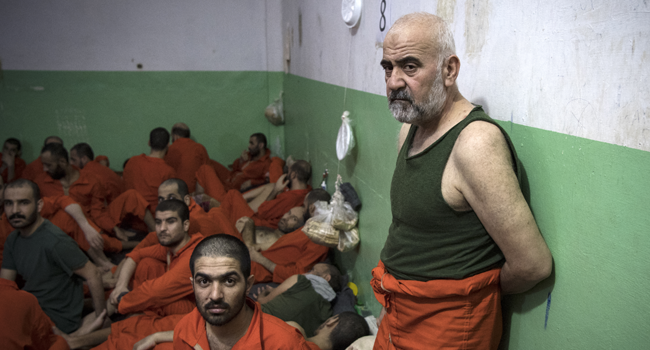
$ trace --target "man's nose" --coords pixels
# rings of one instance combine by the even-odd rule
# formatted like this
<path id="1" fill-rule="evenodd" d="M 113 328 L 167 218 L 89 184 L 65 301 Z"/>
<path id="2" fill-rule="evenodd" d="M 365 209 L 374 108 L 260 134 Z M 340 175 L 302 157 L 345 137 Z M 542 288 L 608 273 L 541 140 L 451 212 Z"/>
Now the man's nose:
<path id="1" fill-rule="evenodd" d="M 386 84 L 388 90 L 395 91 L 402 89 L 406 87 L 406 83 L 404 79 L 404 73 L 398 68 L 394 68 L 392 71 L 390 76 L 386 79 Z"/>
<path id="2" fill-rule="evenodd" d="M 210 297 L 210 299 L 214 301 L 223 299 L 223 289 L 220 283 L 217 282 L 212 284 L 209 297 Z"/>

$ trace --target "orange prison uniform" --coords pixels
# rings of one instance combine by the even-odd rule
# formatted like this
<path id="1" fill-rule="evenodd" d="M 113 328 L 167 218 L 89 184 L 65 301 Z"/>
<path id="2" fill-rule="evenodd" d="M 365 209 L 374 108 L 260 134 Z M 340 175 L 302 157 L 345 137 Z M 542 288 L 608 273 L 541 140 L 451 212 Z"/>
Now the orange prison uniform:
<path id="1" fill-rule="evenodd" d="M 109 168 L 102 165 L 95 160 L 87 163 L 81 171 L 87 171 L 99 178 L 101 181 L 106 193 L 106 199 L 109 204 L 122 193 L 124 192 L 125 188 L 123 179 Z"/>
<path id="2" fill-rule="evenodd" d="M 3 254 L 4 249 L 4 245 L 10 233 L 14 231 L 14 229 L 9 223 L 5 213 L 4 214 L 4 210 L 0 216 L 0 267 L 2 266 Z"/>
<path id="3" fill-rule="evenodd" d="M 29 180 L 33 182 L 36 182 L 36 178 L 40 175 L 46 174 L 44 170 L 43 171 L 44 168 L 39 155 L 33 162 L 32 162 L 27 165 L 26 166 L 22 173 L 22 178 L 28 179 Z"/>
<path id="4" fill-rule="evenodd" d="M 200 233 L 190 236 L 190 241 L 173 256 L 169 249 L 159 244 L 132 252 L 126 255 L 134 260 L 138 266 L 133 277 L 133 290 L 125 294 L 118 305 L 118 310 L 120 314 L 140 313 L 145 311 L 164 316 L 175 314 L 184 314 L 190 312 L 195 305 L 192 286 L 189 280 L 192 276 L 189 265 L 191 255 L 195 247 L 203 237 Z M 153 278 L 151 271 L 158 275 Z"/>
<path id="5" fill-rule="evenodd" d="M 94 160 L 95 162 L 100 163 L 100 161 L 105 160 L 107 163 L 108 164 L 110 163 L 108 157 L 104 155 L 97 155 Z"/>
<path id="6" fill-rule="evenodd" d="M 2 324 L 0 327 L 0 343 L 3 350 L 20 350 L 24 349 L 45 350 L 49 349 L 54 350 L 58 350 L 69 349 L 67 342 L 60 336 L 54 334 L 52 328 L 54 324 L 41 308 L 35 296 L 25 291 L 19 290 L 15 282 L 0 278 L 0 315 L 2 315 Z"/>
<path id="7" fill-rule="evenodd" d="M 272 157 L 271 159 L 271 163 L 269 167 L 268 178 L 269 176 L 269 183 L 276 183 L 279 178 L 284 174 L 284 171 L 285 161 L 278 157 Z"/>
<path id="8" fill-rule="evenodd" d="M 380 260 L 379 265 L 372 270 L 373 278 L 370 283 L 377 299 L 387 312 L 381 323 L 373 349 L 497 349 L 501 336 L 502 328 L 500 278 L 500 269 L 495 269 L 460 280 L 446 279 L 424 281 L 398 280 L 387 271 Z"/>
<path id="9" fill-rule="evenodd" d="M 255 276 L 255 283 L 269 282 L 280 283 L 284 282 L 288 277 L 298 274 L 303 274 L 310 271 L 314 265 L 325 260 L 329 252 L 329 248 L 312 242 L 304 233 L 301 228 L 279 238 L 273 245 L 266 250 L 261 252 L 261 254 L 276 264 L 273 274 L 264 267 L 256 262 L 252 262 L 251 269 L 251 274 Z"/>
<path id="10" fill-rule="evenodd" d="M 275 199 L 263 202 L 259 207 L 257 214 L 252 210 L 240 192 L 235 190 L 229 190 L 218 208 L 224 215 L 230 219 L 233 225 L 236 223 L 239 218 L 246 216 L 254 220 L 256 226 L 262 226 L 277 229 L 277 225 L 282 216 L 295 206 L 303 206 L 304 198 L 311 190 L 310 185 L 307 189 L 301 190 L 288 190 L 277 195 Z"/>
<path id="11" fill-rule="evenodd" d="M 178 178 L 185 181 L 191 194 L 195 191 L 196 178 L 195 177 L 196 172 L 200 166 L 207 164 L 209 159 L 207 151 L 204 146 L 188 138 L 179 138 L 170 145 L 164 159 L 166 163 L 174 169 Z"/>
<path id="12" fill-rule="evenodd" d="M 59 196 L 57 197 L 42 197 L 44 204 L 40 214 L 43 217 L 49 220 L 77 242 L 78 246 L 84 251 L 88 251 L 90 246 L 83 231 L 73 217 L 64 211 L 66 207 L 72 204 L 77 204 L 69 196 Z M 102 231 L 96 224 L 89 220 L 89 224 L 100 233 L 104 242 L 103 250 L 109 252 L 120 252 L 122 249 L 122 242 L 117 238 L 109 236 Z"/>
<path id="13" fill-rule="evenodd" d="M 270 156 L 270 150 L 266 150 L 266 153 L 259 159 L 255 161 L 242 162 L 239 157 L 231 166 L 233 170 L 228 170 L 228 168 L 213 160 L 209 160 L 208 165 L 209 168 L 199 168 L 196 175 L 197 181 L 204 188 L 206 193 L 218 200 L 230 190 L 234 189 L 239 191 L 243 183 L 250 179 L 253 186 L 264 184 L 266 181 L 265 177 L 271 163 Z M 210 187 L 210 192 L 206 187 Z"/>
<path id="14" fill-rule="evenodd" d="M 177 177 L 174 169 L 167 165 L 163 159 L 148 156 L 143 154 L 129 158 L 123 172 L 123 175 L 126 189 L 134 189 L 141 194 L 148 203 L 151 212 L 155 212 L 158 202 L 158 188 L 162 182 L 168 179 Z"/>
<path id="15" fill-rule="evenodd" d="M 259 304 L 248 297 L 245 303 L 254 310 L 253 316 L 246 332 L 233 346 L 231 350 L 256 349 L 272 350 L 281 349 L 285 350 L 302 349 L 306 350 L 310 349 L 302 335 L 298 330 L 276 317 L 263 313 Z M 206 331 L 206 323 L 196 307 L 192 312 L 185 316 L 177 325 L 174 330 L 173 346 L 174 350 L 181 350 L 210 349 Z"/>
<path id="16" fill-rule="evenodd" d="M 143 220 L 148 204 L 140 194 L 133 190 L 128 190 L 120 195 L 106 207 L 105 204 L 105 192 L 104 188 L 97 177 L 87 172 L 80 172 L 79 178 L 70 186 L 68 196 L 81 206 L 86 216 L 91 219 L 98 227 L 107 232 L 112 232 L 114 227 L 121 223 L 129 214 Z M 64 190 L 59 180 L 54 180 L 49 175 L 39 178 L 38 184 L 43 197 L 55 197 L 64 195 Z"/>
<path id="17" fill-rule="evenodd" d="M 26 163 L 22 158 L 16 157 L 15 156 L 14 167 L 14 176 L 12 180 L 13 182 L 13 180 L 21 178 L 25 168 L 26 168 Z M 3 182 L 6 184 L 11 181 L 8 181 L 8 169 L 5 169 L 2 173 Z M 0 151 L 0 165 L 1 163 L 2 154 Z"/>
<path id="18" fill-rule="evenodd" d="M 155 315 L 146 314 L 132 317 L 126 319 L 112 324 L 111 327 L 111 333 L 106 341 L 92 350 L 115 350 L 132 349 L 137 342 L 148 336 L 157 332 L 169 331 L 173 331 L 175 327 L 186 314 L 178 314 L 162 317 Z M 160 343 L 167 344 L 171 347 L 172 343 Z M 153 349 L 159 349 L 159 344 Z"/>

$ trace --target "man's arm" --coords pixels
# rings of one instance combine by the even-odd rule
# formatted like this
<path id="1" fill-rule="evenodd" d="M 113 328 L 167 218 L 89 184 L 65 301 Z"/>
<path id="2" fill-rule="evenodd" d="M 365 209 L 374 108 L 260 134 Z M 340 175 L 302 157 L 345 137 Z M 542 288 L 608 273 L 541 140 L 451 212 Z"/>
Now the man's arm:
<path id="1" fill-rule="evenodd" d="M 88 261 L 83 267 L 74 271 L 74 273 L 82 277 L 86 280 L 92 298 L 96 316 L 100 315 L 106 307 L 104 296 L 104 291 L 101 277 L 101 273 L 91 261 Z"/>
<path id="2" fill-rule="evenodd" d="M 274 273 L 276 266 L 276 264 L 264 256 L 254 248 L 253 247 L 249 247 L 249 251 L 251 258 L 252 261 L 256 262 L 261 265 L 265 268 L 272 273 Z"/>
<path id="3" fill-rule="evenodd" d="M 282 174 L 276 182 L 273 189 L 269 194 L 265 201 L 268 201 L 274 199 L 280 193 L 284 191 L 284 190 L 288 185 L 289 181 L 287 180 L 285 181 L 287 174 Z"/>
<path id="4" fill-rule="evenodd" d="M 165 342 L 173 342 L 173 338 L 174 330 L 168 331 L 158 332 L 150 335 L 146 337 L 134 344 L 133 350 L 147 350 L 152 349 L 158 344 Z"/>
<path id="5" fill-rule="evenodd" d="M 267 289 L 265 291 L 261 292 L 257 299 L 257 301 L 263 304 L 267 303 L 271 301 L 276 297 L 280 295 L 297 283 L 298 279 L 298 275 L 293 275 L 280 284 L 278 287 L 274 288 L 267 286 Z"/>
<path id="6" fill-rule="evenodd" d="M 255 236 L 255 224 L 253 220 L 248 217 L 243 217 L 238 220 L 236 225 L 244 225 L 240 231 L 242 238 L 243 242 L 248 246 L 252 246 L 256 243 Z"/>
<path id="7" fill-rule="evenodd" d="M 16 270 L 12 270 L 4 268 L 0 269 L 0 278 L 3 278 L 11 281 L 15 281 L 17 273 Z"/>
<path id="8" fill-rule="evenodd" d="M 104 242 L 99 232 L 92 227 L 89 223 L 82 210 L 79 204 L 75 203 L 69 205 L 64 208 L 64 211 L 70 215 L 77 223 L 81 229 L 84 233 L 86 239 L 92 248 L 99 250 L 103 250 L 103 246 Z"/>
<path id="9" fill-rule="evenodd" d="M 552 256 L 537 226 L 531 211 L 522 193 L 513 169 L 511 153 L 504 137 L 498 127 L 486 122 L 475 122 L 470 124 L 461 132 L 450 157 L 452 162 L 451 174 L 457 174 L 457 189 L 469 205 L 474 210 L 492 238 L 504 254 L 506 261 L 501 271 L 501 287 L 504 294 L 524 292 L 549 276 L 552 269 Z"/>
<path id="10" fill-rule="evenodd" d="M 136 262 L 132 258 L 128 257 L 123 260 L 123 264 L 120 264 L 121 268 L 118 273 L 115 289 L 111 293 L 109 297 L 109 302 L 113 305 L 118 306 L 118 296 L 124 292 L 129 292 L 128 285 L 129 282 L 134 273 L 137 266 Z"/>

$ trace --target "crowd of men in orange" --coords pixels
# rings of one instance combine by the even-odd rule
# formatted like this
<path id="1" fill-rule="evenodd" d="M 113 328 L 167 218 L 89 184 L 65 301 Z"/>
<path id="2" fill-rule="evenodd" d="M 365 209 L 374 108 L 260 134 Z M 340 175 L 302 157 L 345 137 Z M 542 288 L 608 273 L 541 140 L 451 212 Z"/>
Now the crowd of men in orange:
<path id="1" fill-rule="evenodd" d="M 341 273 L 334 266 L 326 263 L 330 249 L 312 242 L 301 229 L 314 210 L 315 201 L 331 199 L 327 191 L 311 188 L 311 165 L 305 161 L 271 157 L 264 134 L 251 134 L 248 147 L 228 168 L 209 158 L 205 147 L 191 139 L 188 125 L 177 123 L 170 133 L 162 126 L 149 132 L 149 153 L 128 158 L 121 175 L 110 169 L 108 157 L 96 156 L 88 143 L 80 143 L 67 150 L 61 138 L 53 136 L 46 138 L 39 157 L 28 165 L 21 158 L 21 142 L 13 137 L 5 141 L 2 153 L 0 240 L 0 312 L 1 316 L 0 339 L 11 349 L 64 349 L 73 348 L 122 349 L 204 348 L 345 349 L 355 340 L 370 333 L 364 318 L 350 311 L 333 315 L 329 303 L 340 290 Z M 323 312 L 294 310 L 289 314 L 282 302 L 305 295 L 316 298 Z M 274 300 L 278 318 L 259 305 L 264 303 L 269 311 Z M 300 319 L 283 319 L 281 315 L 300 315 Z"/>

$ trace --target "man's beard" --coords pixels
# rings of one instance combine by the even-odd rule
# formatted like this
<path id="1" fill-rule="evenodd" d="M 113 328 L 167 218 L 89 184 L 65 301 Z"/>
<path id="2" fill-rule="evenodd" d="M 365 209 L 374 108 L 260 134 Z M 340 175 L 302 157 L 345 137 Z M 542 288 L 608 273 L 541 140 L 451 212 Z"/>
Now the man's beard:
<path id="1" fill-rule="evenodd" d="M 9 219 L 8 220 L 14 229 L 18 229 L 26 227 L 32 224 L 36 221 L 37 217 L 37 212 L 35 209 L 35 211 L 31 213 L 28 217 L 23 216 L 22 214 L 16 213 L 7 218 Z M 15 227 L 11 221 L 16 218 L 24 219 L 23 223 L 17 224 Z"/>
<path id="2" fill-rule="evenodd" d="M 66 174 L 65 170 L 61 166 L 57 165 L 57 168 L 52 171 L 52 173 L 48 173 L 52 179 L 57 180 L 59 180 L 65 176 Z"/>
<path id="3" fill-rule="evenodd" d="M 232 306 L 225 302 L 223 299 L 215 301 L 211 301 L 206 304 L 202 306 L 199 305 L 199 300 L 196 301 L 198 310 L 206 322 L 214 326 L 222 326 L 230 322 L 233 318 L 237 316 L 245 305 L 246 295 L 244 294 L 240 300 L 240 302 Z M 220 315 L 216 315 L 210 314 L 207 310 L 215 307 L 222 308 L 226 310 L 226 312 Z"/>
<path id="4" fill-rule="evenodd" d="M 403 90 L 391 91 L 389 99 L 389 108 L 397 121 L 404 123 L 412 124 L 426 121 L 440 115 L 443 111 L 447 96 L 442 79 L 442 72 L 439 70 L 427 97 L 423 104 L 416 104 L 413 99 L 412 95 L 405 89 Z M 402 101 L 394 101 L 397 100 L 407 100 L 409 103 Z"/>
<path id="5" fill-rule="evenodd" d="M 260 153 L 260 152 L 259 148 L 256 147 L 252 149 L 249 148 L 249 153 L 252 158 L 257 157 Z"/>
<path id="6" fill-rule="evenodd" d="M 289 233 L 293 232 L 298 229 L 302 225 L 295 227 L 291 227 L 286 223 L 289 221 L 283 218 L 278 222 L 278 230 L 286 234 Z"/>

